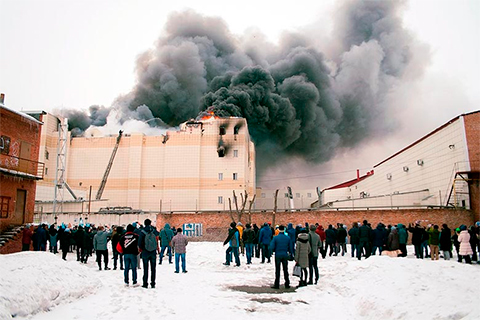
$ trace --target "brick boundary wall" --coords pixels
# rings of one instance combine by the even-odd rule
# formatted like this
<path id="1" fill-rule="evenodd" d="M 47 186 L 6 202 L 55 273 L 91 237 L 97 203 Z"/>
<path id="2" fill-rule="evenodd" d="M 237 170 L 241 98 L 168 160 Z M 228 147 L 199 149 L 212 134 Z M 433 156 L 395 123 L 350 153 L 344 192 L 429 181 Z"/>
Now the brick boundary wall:
<path id="1" fill-rule="evenodd" d="M 441 209 L 415 209 L 413 210 L 366 210 L 344 211 L 311 211 L 277 212 L 275 218 L 275 224 L 281 224 L 286 225 L 289 223 L 304 225 L 307 221 L 310 224 L 318 223 L 326 228 L 330 224 L 342 223 L 347 225 L 349 229 L 354 222 L 361 222 L 366 219 L 371 223 L 374 229 L 379 222 L 386 224 L 384 225 L 401 223 L 407 226 L 415 221 L 422 220 L 422 225 L 433 224 L 441 226 L 444 222 L 452 229 L 463 224 L 469 226 L 475 223 L 474 212 L 467 210 Z M 226 212 L 214 212 L 210 213 L 193 213 L 157 214 L 157 224 L 159 231 L 167 222 L 172 226 L 179 227 L 186 223 L 201 223 L 203 227 L 203 236 L 191 239 L 201 241 L 223 241 L 226 237 L 229 225 L 232 221 L 230 213 Z M 265 222 L 273 222 L 273 212 L 251 213 L 251 224 L 255 223 L 260 227 Z M 247 213 L 242 216 L 241 221 L 244 225 L 250 221 Z M 409 234 L 409 241 L 411 238 L 411 234 Z"/>
<path id="2" fill-rule="evenodd" d="M 277 212 L 275 218 L 275 224 L 286 224 L 290 223 L 303 225 L 307 222 L 311 224 L 318 223 L 326 228 L 329 224 L 344 223 L 350 228 L 353 222 L 361 222 L 366 219 L 375 227 L 380 221 L 386 225 L 402 223 L 407 225 L 421 219 L 423 225 L 430 223 L 440 225 L 446 223 L 451 228 L 457 227 L 462 224 L 469 226 L 475 223 L 475 214 L 469 210 L 441 209 L 414 209 L 410 210 L 381 210 L 329 211 L 287 211 Z M 176 213 L 175 213 L 151 213 L 141 214 L 90 214 L 88 221 L 83 214 L 57 214 L 58 225 L 62 223 L 76 225 L 82 216 L 85 222 L 98 225 L 126 225 L 135 221 L 142 223 L 149 217 L 155 225 L 155 218 L 158 231 L 168 222 L 171 226 L 180 227 L 187 223 L 195 223 L 202 224 L 203 236 L 190 239 L 194 241 L 223 241 L 226 237 L 228 227 L 232 220 L 229 212 Z M 265 222 L 273 223 L 273 212 L 257 212 L 251 214 L 250 221 L 248 213 L 243 214 L 241 221 L 244 225 L 249 222 L 256 223 L 259 227 Z M 39 222 L 54 223 L 55 215 L 43 213 L 35 217 Z"/>

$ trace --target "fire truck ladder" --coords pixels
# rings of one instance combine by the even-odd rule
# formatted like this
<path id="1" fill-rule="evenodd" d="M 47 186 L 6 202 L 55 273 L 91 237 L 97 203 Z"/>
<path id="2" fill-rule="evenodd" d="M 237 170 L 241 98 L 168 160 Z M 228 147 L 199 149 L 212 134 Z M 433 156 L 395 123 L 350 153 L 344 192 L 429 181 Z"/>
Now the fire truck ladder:
<path id="1" fill-rule="evenodd" d="M 114 159 L 119 146 L 123 131 L 121 129 L 118 136 L 116 140 L 116 143 L 106 169 L 96 196 L 96 200 L 100 200 L 102 196 L 108 177 L 110 171 L 113 164 Z"/>

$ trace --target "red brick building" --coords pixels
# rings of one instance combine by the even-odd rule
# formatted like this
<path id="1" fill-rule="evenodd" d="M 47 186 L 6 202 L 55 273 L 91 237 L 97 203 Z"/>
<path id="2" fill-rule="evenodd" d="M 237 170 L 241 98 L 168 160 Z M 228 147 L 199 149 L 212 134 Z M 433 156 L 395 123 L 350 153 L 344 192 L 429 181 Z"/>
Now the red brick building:
<path id="1" fill-rule="evenodd" d="M 41 126 L 42 122 L 28 115 L 7 108 L 4 104 L 4 95 L 2 94 L 0 100 L 0 232 L 12 225 L 20 225 L 33 222 L 35 200 L 36 184 L 37 180 L 43 179 L 43 174 L 44 164 L 38 162 Z"/>

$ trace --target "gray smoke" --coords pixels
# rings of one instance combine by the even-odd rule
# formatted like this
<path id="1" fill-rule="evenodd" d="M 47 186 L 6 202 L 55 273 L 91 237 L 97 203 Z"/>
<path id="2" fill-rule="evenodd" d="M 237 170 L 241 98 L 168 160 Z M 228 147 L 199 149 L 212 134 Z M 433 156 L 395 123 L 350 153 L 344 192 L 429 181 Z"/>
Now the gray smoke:
<path id="1" fill-rule="evenodd" d="M 164 34 L 158 39 L 154 48 L 140 55 L 137 61 L 137 83 L 131 92 L 118 98 L 114 106 L 125 119 L 137 118 L 142 119 L 160 118 L 163 125 L 175 126 L 196 116 L 210 107 L 217 116 L 237 116 L 246 118 L 251 136 L 256 145 L 257 155 L 257 168 L 260 172 L 279 161 L 297 158 L 313 163 L 322 163 L 332 158 L 339 147 L 354 147 L 373 135 L 390 131 L 395 124 L 385 120 L 393 110 L 385 96 L 401 82 L 415 52 L 414 39 L 402 25 L 401 12 L 405 2 L 393 1 L 343 1 L 338 8 L 332 38 L 325 45 L 329 53 L 328 58 L 314 44 L 315 35 L 286 34 L 278 46 L 269 43 L 262 37 L 235 37 L 222 19 L 204 16 L 189 10 L 172 14 L 166 25 Z M 100 122 L 106 108 L 97 107 L 88 117 L 74 112 L 69 121 L 84 130 L 86 125 Z"/>

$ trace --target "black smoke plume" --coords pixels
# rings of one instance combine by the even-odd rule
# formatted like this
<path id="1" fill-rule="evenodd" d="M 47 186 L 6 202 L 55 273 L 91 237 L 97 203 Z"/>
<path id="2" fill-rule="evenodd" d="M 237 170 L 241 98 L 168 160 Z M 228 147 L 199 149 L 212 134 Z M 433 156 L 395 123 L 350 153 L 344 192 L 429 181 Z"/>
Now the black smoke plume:
<path id="1" fill-rule="evenodd" d="M 299 158 L 311 163 L 320 163 L 331 159 L 338 148 L 355 146 L 376 134 L 388 132 L 394 123 L 384 120 L 394 111 L 385 96 L 402 82 L 406 69 L 417 67 L 412 65 L 412 58 L 415 54 L 415 40 L 402 25 L 401 15 L 404 3 L 400 1 L 343 1 L 338 7 L 331 39 L 323 47 L 328 56 L 321 51 L 312 34 L 286 34 L 278 46 L 267 42 L 262 37 L 236 36 L 229 32 L 226 22 L 218 18 L 206 17 L 192 11 L 177 12 L 171 15 L 162 34 L 154 48 L 140 55 L 137 61 L 137 83 L 131 92 L 118 98 L 114 106 L 125 117 L 160 118 L 166 126 L 176 126 L 211 107 L 217 116 L 237 116 L 246 118 L 251 136 L 256 145 L 257 157 L 257 168 L 259 172 L 276 163 L 291 158 Z M 87 125 L 100 122 L 107 109 L 96 107 L 86 118 L 77 113 L 70 114 L 70 121 L 83 131 Z"/>

